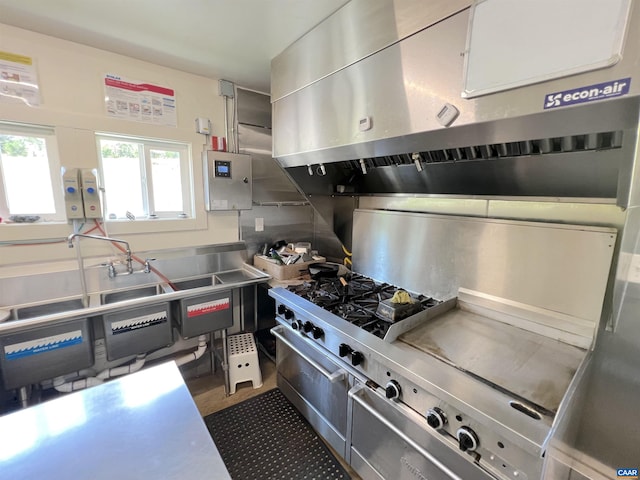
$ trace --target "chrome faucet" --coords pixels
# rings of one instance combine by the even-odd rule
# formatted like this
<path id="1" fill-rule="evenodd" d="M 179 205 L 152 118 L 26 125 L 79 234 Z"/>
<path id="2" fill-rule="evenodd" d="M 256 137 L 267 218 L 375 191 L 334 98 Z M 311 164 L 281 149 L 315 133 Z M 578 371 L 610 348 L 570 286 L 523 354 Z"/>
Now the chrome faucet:
<path id="1" fill-rule="evenodd" d="M 123 240 L 109 237 L 85 234 L 77 233 L 72 233 L 67 237 L 68 247 L 73 249 L 73 240 L 77 237 L 81 237 L 104 241 L 121 243 L 125 245 L 126 250 L 126 254 L 127 274 L 133 274 L 132 257 L 132 253 L 130 248 L 129 243 Z M 109 269 L 109 277 L 115 277 L 116 275 L 115 268 L 111 265 Z"/>

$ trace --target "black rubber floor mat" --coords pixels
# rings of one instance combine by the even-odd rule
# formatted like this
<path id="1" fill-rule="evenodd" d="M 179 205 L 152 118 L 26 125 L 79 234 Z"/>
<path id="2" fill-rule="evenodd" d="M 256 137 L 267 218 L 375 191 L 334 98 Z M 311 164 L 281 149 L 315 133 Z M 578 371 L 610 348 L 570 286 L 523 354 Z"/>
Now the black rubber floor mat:
<path id="1" fill-rule="evenodd" d="M 277 388 L 210 415 L 204 418 L 207 427 L 233 480 L 263 480 L 274 479 L 306 480 L 352 479 L 339 462 L 304 418 Z"/>

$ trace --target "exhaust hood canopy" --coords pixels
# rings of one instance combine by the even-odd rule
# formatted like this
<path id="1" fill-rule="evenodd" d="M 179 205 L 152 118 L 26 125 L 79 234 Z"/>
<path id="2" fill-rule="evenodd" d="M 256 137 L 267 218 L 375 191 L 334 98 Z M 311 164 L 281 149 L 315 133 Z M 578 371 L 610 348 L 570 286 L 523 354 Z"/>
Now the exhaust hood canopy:
<path id="1" fill-rule="evenodd" d="M 306 195 L 431 194 L 614 198 L 622 205 L 629 187 L 625 183 L 633 163 L 638 123 L 640 86 L 632 81 L 639 58 L 640 30 L 632 27 L 640 22 L 640 11 L 632 11 L 626 34 L 624 55 L 614 66 L 471 98 L 462 98 L 464 65 L 469 23 L 469 8 L 446 13 L 427 27 L 287 93 L 279 82 L 287 71 L 298 77 L 309 61 L 285 51 L 272 62 L 274 87 L 280 93 L 272 104 L 274 123 L 274 157 Z M 597 85 L 626 85 L 614 96 L 592 100 L 580 97 L 582 91 L 594 92 Z M 366 9 L 366 2 L 352 0 L 350 9 L 341 9 L 333 17 L 347 16 L 342 24 L 354 23 L 358 5 Z M 322 37 L 322 27 L 305 35 L 305 44 L 320 47 L 331 39 Z M 560 94 L 561 99 L 575 91 L 581 101 L 555 107 L 549 99 Z M 443 121 L 440 114 L 443 110 L 458 113 Z M 422 2 L 413 2 L 412 8 L 419 10 Z M 405 1 L 406 12 L 410 10 L 410 0 Z M 501 68 L 495 64 L 486 68 Z"/>

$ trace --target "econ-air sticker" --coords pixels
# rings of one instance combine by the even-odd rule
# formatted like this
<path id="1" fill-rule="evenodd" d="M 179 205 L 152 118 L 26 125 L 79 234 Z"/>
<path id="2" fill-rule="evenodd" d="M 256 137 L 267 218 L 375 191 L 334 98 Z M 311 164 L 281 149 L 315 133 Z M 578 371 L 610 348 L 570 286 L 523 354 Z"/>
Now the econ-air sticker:
<path id="1" fill-rule="evenodd" d="M 559 92 L 552 93 L 545 95 L 544 105 L 544 109 L 548 109 L 566 106 L 594 101 L 622 96 L 628 94 L 630 90 L 631 78 L 625 78 L 576 88 Z"/>

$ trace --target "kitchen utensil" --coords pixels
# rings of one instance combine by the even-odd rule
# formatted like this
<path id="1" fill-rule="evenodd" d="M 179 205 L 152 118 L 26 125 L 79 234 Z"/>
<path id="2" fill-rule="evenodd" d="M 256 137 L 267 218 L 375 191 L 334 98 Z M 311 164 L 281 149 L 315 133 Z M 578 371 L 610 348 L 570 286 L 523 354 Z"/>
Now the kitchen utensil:
<path id="1" fill-rule="evenodd" d="M 322 278 L 336 277 L 338 273 L 339 267 L 337 264 L 325 263 L 317 263 L 309 266 L 309 269 L 311 277 L 316 280 Z"/>

